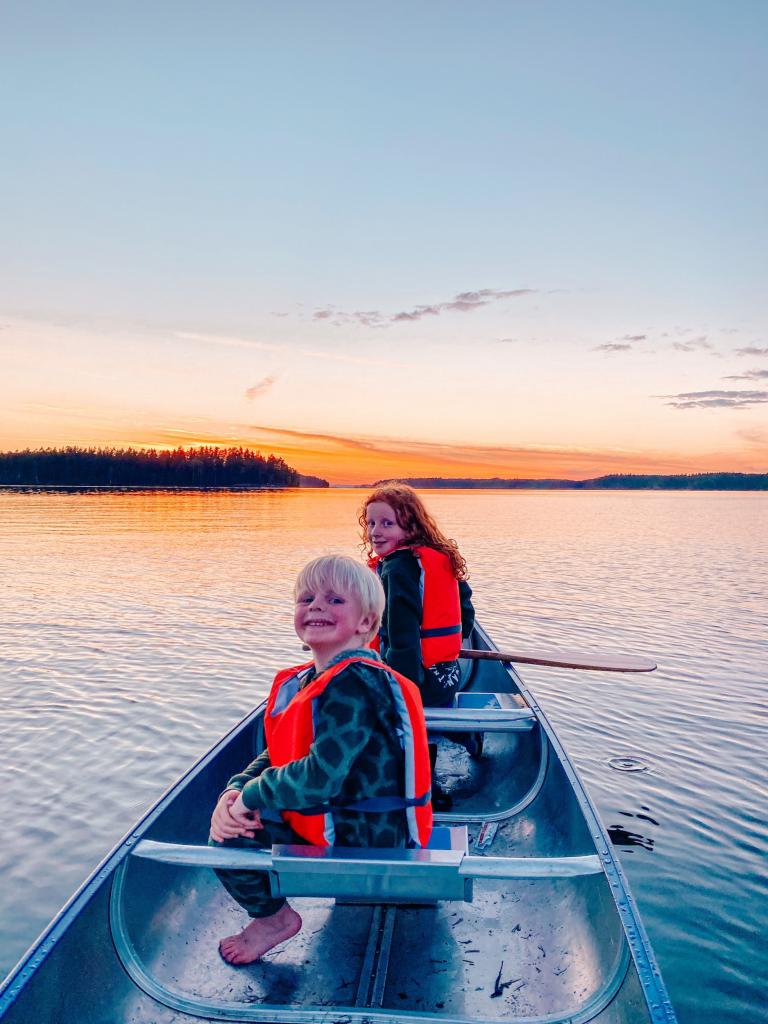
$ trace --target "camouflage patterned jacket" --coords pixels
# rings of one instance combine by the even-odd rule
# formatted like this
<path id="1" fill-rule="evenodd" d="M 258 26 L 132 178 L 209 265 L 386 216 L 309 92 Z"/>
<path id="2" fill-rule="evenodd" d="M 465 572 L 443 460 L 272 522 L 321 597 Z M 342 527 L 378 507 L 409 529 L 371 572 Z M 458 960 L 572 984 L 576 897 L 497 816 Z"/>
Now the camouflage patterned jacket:
<path id="1" fill-rule="evenodd" d="M 388 686 L 382 686 L 381 673 L 360 663 L 350 665 L 335 677 L 318 699 L 314 741 L 307 756 L 279 768 L 271 767 L 268 751 L 264 751 L 242 772 L 230 779 L 227 788 L 241 790 L 244 803 L 251 809 L 298 810 L 331 804 L 344 804 L 375 796 L 402 796 L 404 788 L 404 755 L 397 733 L 399 721 Z M 406 844 L 407 828 L 404 811 L 369 813 L 338 810 L 333 814 L 337 845 L 369 847 L 401 847 Z M 379 660 L 375 652 L 367 649 L 341 652 L 330 665 L 355 655 Z M 303 685 L 317 676 L 312 671 Z"/>

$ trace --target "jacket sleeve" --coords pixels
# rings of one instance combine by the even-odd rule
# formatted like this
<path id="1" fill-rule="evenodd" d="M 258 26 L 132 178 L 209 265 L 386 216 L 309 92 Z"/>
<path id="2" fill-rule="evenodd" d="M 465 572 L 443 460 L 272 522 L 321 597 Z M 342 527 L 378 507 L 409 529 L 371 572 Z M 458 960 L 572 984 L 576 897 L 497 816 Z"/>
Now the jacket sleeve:
<path id="1" fill-rule="evenodd" d="M 420 631 L 423 611 L 420 583 L 421 575 L 418 561 L 411 551 L 403 549 L 394 552 L 383 560 L 382 576 L 386 597 L 386 604 L 384 613 L 386 642 L 380 653 L 385 663 L 420 686 L 425 678 L 422 660 Z"/>
<path id="2" fill-rule="evenodd" d="M 245 785 L 252 780 L 258 777 L 266 768 L 270 767 L 271 763 L 268 750 L 265 749 L 241 772 L 232 777 L 228 782 L 225 789 L 231 789 L 242 790 Z"/>
<path id="3" fill-rule="evenodd" d="M 249 809 L 298 810 L 327 805 L 339 796 L 353 764 L 370 739 L 373 730 L 381 727 L 377 715 L 372 713 L 373 701 L 369 691 L 370 686 L 380 685 L 378 678 L 371 678 L 353 664 L 335 677 L 317 701 L 314 740 L 307 755 L 283 766 L 266 768 L 257 778 L 247 782 L 242 789 L 243 802 Z"/>
<path id="4" fill-rule="evenodd" d="M 466 580 L 459 580 L 458 585 L 461 611 L 462 637 L 464 639 L 468 638 L 474 628 L 475 618 L 475 613 L 471 598 L 472 594 L 471 588 Z"/>

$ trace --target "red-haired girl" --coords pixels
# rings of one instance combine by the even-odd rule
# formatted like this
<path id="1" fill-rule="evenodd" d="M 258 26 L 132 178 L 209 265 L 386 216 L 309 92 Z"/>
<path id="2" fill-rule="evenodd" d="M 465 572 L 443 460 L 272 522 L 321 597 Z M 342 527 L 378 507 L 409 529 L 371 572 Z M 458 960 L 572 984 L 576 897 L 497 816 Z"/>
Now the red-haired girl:
<path id="1" fill-rule="evenodd" d="M 380 576 L 386 596 L 386 606 L 379 633 L 379 649 L 384 662 L 419 685 L 425 707 L 449 707 L 460 682 L 458 659 L 462 638 L 468 636 L 475 622 L 465 561 L 455 542 L 444 535 L 416 492 L 406 484 L 391 483 L 377 488 L 366 498 L 359 516 L 363 539 L 370 565 Z"/>

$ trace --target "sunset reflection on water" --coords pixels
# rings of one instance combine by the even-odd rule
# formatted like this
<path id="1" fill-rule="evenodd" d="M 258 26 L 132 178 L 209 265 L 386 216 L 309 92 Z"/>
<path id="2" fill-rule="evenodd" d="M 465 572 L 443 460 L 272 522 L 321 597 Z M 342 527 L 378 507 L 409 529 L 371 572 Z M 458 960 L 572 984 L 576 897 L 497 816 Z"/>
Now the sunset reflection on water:
<path id="1" fill-rule="evenodd" d="M 762 494 L 697 493 L 430 491 L 424 497 L 446 533 L 456 538 L 469 564 L 479 618 L 500 646 L 588 649 L 647 655 L 660 664 L 654 675 L 617 675 L 528 667 L 522 673 L 548 713 L 617 840 L 681 1022 L 747 1022 L 758 997 L 758 950 L 768 905 L 764 880 L 766 792 L 754 750 L 766 750 L 765 567 L 768 562 L 768 498 Z M 276 669 L 305 658 L 292 628 L 292 584 L 299 567 L 318 554 L 337 551 L 360 556 L 357 514 L 364 490 L 335 489 L 262 492 L 0 493 L 3 645 L 0 651 L 1 736 L 7 781 L 0 793 L 5 842 L 0 850 L 0 968 L 7 970 L 58 907 L 144 808 L 264 694 Z M 610 759 L 638 759 L 648 770 L 634 773 L 611 770 Z M 18 826 L 19 810 L 31 797 L 46 809 Z M 700 922 L 705 921 L 711 945 L 699 947 Z"/>

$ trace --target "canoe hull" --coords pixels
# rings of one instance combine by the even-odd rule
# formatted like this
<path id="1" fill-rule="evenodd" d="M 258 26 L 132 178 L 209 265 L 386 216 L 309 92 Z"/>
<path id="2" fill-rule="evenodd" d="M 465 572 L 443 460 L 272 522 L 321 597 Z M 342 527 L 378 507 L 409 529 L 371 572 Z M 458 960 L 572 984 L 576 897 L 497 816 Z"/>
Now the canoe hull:
<path id="1" fill-rule="evenodd" d="M 252 713 L 179 782 L 102 864 L 0 989 L 0 1018 L 9 1024 L 51 1020 L 67 1024 L 179 1024 L 196 1021 L 348 1022 L 482 1022 L 638 1024 L 671 1024 L 675 1019 L 627 885 L 596 812 L 544 714 L 513 669 L 491 660 L 467 666 L 469 690 L 498 693 L 510 707 L 533 707 L 537 726 L 525 732 L 486 732 L 483 757 L 474 761 L 459 744 L 441 745 L 437 771 L 455 803 L 443 820 L 467 822 L 471 845 L 485 820 L 499 823 L 492 845 L 479 856 L 545 858 L 600 856 L 601 871 L 569 878 L 533 879 L 476 878 L 471 904 L 456 899 L 418 906 L 364 905 L 313 896 L 292 901 L 305 921 L 300 934 L 259 963 L 235 970 L 216 956 L 218 938 L 241 929 L 245 918 L 208 869 L 150 861 L 131 854 L 140 840 L 205 845 L 208 813 L 226 779 L 248 761 L 261 743 L 261 708 Z M 489 637 L 479 630 L 474 645 L 492 647 Z"/>

